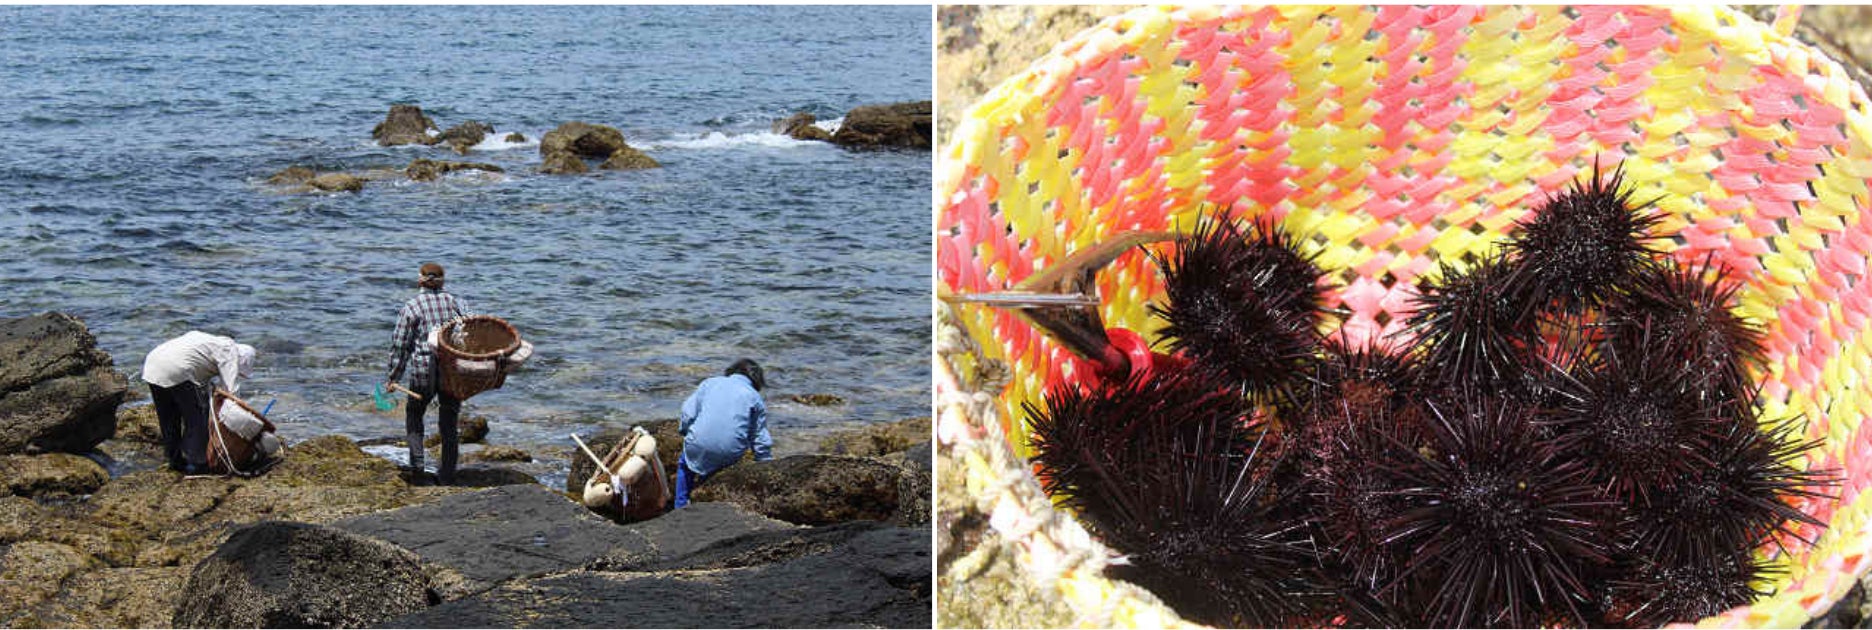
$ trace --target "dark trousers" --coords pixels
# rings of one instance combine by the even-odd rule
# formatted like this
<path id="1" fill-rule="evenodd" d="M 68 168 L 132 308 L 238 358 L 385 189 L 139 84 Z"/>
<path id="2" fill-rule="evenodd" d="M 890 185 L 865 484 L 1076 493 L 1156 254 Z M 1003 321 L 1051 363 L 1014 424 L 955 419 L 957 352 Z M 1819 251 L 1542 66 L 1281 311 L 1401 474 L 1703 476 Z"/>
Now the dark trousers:
<path id="1" fill-rule="evenodd" d="M 438 400 L 439 429 L 441 440 L 441 457 L 438 463 L 438 480 L 443 484 L 453 484 L 459 453 L 458 419 L 461 401 L 442 393 L 439 388 L 432 386 L 422 399 L 410 397 L 406 405 L 406 430 L 413 466 L 420 466 L 424 437 L 424 417 L 430 400 Z"/>
<path id="2" fill-rule="evenodd" d="M 185 381 L 173 387 L 162 387 L 151 384 L 150 389 L 159 425 L 160 434 L 167 463 L 172 469 L 188 472 L 206 471 L 209 422 L 208 398 L 202 388 L 191 382 Z"/>

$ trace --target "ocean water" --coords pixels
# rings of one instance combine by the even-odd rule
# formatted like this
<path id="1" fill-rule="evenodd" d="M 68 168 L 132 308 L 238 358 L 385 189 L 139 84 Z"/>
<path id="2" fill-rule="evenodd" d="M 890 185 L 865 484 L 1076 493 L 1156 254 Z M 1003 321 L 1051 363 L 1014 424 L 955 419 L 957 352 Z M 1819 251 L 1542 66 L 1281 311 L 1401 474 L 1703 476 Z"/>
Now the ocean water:
<path id="1" fill-rule="evenodd" d="M 368 392 L 383 379 L 394 318 L 424 260 L 447 265 L 450 289 L 475 311 L 504 317 L 538 348 L 536 358 L 505 385 L 467 401 L 465 412 L 491 418 L 491 441 L 534 451 L 537 475 L 562 474 L 567 432 L 672 417 L 695 384 L 743 355 L 766 365 L 771 426 L 781 453 L 806 451 L 825 432 L 929 414 L 929 151 L 855 151 L 773 135 L 770 123 L 796 110 L 815 113 L 830 126 L 855 105 L 930 99 L 930 10 L 925 7 L 489 6 L 139 7 L 0 7 L 0 298 L 0 317 L 58 309 L 83 318 L 123 372 L 134 377 L 151 346 L 193 328 L 231 335 L 260 347 L 257 373 L 243 393 L 258 406 L 276 400 L 273 416 L 290 442 L 329 432 L 364 439 L 401 435 L 401 411 L 376 412 Z M 611 125 L 665 166 L 659 169 L 574 176 L 537 175 L 539 135 L 570 120 Z M 361 194 L 284 194 L 264 180 L 289 165 L 358 172 L 402 168 L 417 157 L 492 162 L 507 173 L 457 172 L 438 182 L 372 181 Z M 443 128 L 475 119 L 498 131 L 465 158 L 441 147 L 376 147 L 369 134 L 393 103 L 416 103 Z M 835 394 L 846 404 L 815 408 L 787 400 L 808 393 Z M 530 140 L 512 144 L 499 138 L 516 130 Z"/>

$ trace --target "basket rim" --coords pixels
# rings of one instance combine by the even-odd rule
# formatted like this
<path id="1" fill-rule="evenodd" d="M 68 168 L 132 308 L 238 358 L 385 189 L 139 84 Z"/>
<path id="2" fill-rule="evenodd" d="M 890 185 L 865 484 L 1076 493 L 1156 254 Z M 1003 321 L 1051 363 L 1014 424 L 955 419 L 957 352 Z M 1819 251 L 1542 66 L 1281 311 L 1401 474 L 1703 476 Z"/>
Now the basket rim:
<path id="1" fill-rule="evenodd" d="M 521 338 L 516 328 L 500 317 L 489 315 L 471 315 L 455 319 L 443 325 L 435 349 L 437 353 L 450 355 L 450 359 L 463 360 L 484 360 L 497 358 L 511 353 L 520 347 Z M 447 342 L 449 332 L 458 326 L 472 321 L 478 322 L 487 321 L 498 324 L 512 335 L 513 341 L 508 345 L 498 350 L 482 353 L 469 353 L 451 347 Z"/>

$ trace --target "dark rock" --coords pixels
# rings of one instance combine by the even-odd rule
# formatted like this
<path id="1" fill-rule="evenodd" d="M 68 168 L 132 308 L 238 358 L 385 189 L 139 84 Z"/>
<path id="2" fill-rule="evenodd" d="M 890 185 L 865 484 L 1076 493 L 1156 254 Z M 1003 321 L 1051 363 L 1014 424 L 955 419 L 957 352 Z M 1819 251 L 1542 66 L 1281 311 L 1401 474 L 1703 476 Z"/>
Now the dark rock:
<path id="1" fill-rule="evenodd" d="M 532 456 L 519 448 L 508 446 L 487 446 L 470 454 L 467 459 L 483 461 L 510 462 L 533 462 Z"/>
<path id="2" fill-rule="evenodd" d="M 426 562 L 444 565 L 477 582 L 495 584 L 512 578 L 581 567 L 617 548 L 648 550 L 648 544 L 641 534 L 620 528 L 588 512 L 584 507 L 537 484 L 506 486 L 455 495 L 430 504 L 367 515 L 336 522 L 337 528 L 385 540 L 416 552 Z"/>
<path id="3" fill-rule="evenodd" d="M 538 479 L 532 475 L 522 471 L 500 467 L 464 466 L 456 471 L 454 485 L 466 488 L 487 488 L 517 485 L 539 485 Z"/>
<path id="4" fill-rule="evenodd" d="M 842 146 L 857 148 L 884 147 L 932 148 L 932 104 L 930 100 L 882 105 L 866 105 L 855 108 L 847 113 L 837 132 L 833 134 L 832 141 Z"/>
<path id="5" fill-rule="evenodd" d="M 645 558 L 642 562 L 621 564 L 607 568 L 613 571 L 638 572 L 681 570 L 708 570 L 765 565 L 828 552 L 850 541 L 853 537 L 870 532 L 892 528 L 885 524 L 868 520 L 817 527 L 786 527 L 760 530 L 734 537 L 715 540 L 690 552 L 670 558 Z"/>
<path id="6" fill-rule="evenodd" d="M 485 163 L 442 161 L 432 160 L 425 158 L 417 158 L 406 167 L 405 173 L 412 181 L 433 181 L 439 179 L 443 174 L 461 170 L 476 170 L 499 173 L 504 172 L 503 168 L 497 165 Z"/>
<path id="7" fill-rule="evenodd" d="M 266 183 L 277 185 L 305 185 L 317 176 L 317 172 L 307 167 L 295 165 L 287 168 L 269 177 Z"/>
<path id="8" fill-rule="evenodd" d="M 36 496 L 56 494 L 85 495 L 93 493 L 110 479 L 104 468 L 89 458 L 63 453 L 51 453 L 37 456 L 0 456 L 0 481 L 12 494 L 22 496 Z"/>
<path id="9" fill-rule="evenodd" d="M 772 518 L 805 525 L 820 525 L 856 520 L 892 520 L 899 512 L 901 468 L 871 459 L 816 455 L 799 455 L 762 462 L 741 463 L 718 472 L 690 494 L 694 500 L 731 502 Z"/>
<path id="10" fill-rule="evenodd" d="M 504 139 L 506 142 L 513 143 L 523 143 L 527 141 L 527 137 L 519 132 L 513 132 L 506 135 Z"/>
<path id="11" fill-rule="evenodd" d="M 438 139 L 428 134 L 429 130 L 439 130 L 436 124 L 424 114 L 420 107 L 410 104 L 396 104 L 391 107 L 384 121 L 373 127 L 372 136 L 380 146 L 391 146 L 411 144 L 431 145 L 436 143 Z"/>
<path id="12" fill-rule="evenodd" d="M 251 627 L 352 628 L 368 626 L 429 607 L 428 581 L 415 553 L 332 527 L 272 520 L 236 530 L 212 555 L 195 567 L 183 591 L 173 620 L 177 627 Z"/>
<path id="13" fill-rule="evenodd" d="M 484 443 L 489 431 L 489 420 L 484 416 L 466 416 L 458 418 L 458 438 L 462 444 L 477 443 Z M 437 433 L 431 433 L 423 440 L 426 448 L 435 448 L 441 444 L 441 436 Z"/>
<path id="14" fill-rule="evenodd" d="M 622 528 L 640 534 L 648 544 L 647 550 L 631 548 L 609 551 L 602 560 L 594 562 L 589 568 L 618 568 L 647 566 L 652 563 L 671 562 L 722 542 L 764 532 L 799 530 L 799 526 L 765 517 L 730 503 L 694 503 L 655 519 L 631 524 Z"/>
<path id="15" fill-rule="evenodd" d="M 636 170 L 661 167 L 661 164 L 638 149 L 626 146 L 613 153 L 605 162 L 600 165 L 600 169 L 607 170 Z"/>
<path id="16" fill-rule="evenodd" d="M 81 321 L 63 313 L 48 313 L 0 321 L 0 454 L 55 452 L 86 453 L 113 435 L 116 427 L 115 410 L 124 397 L 129 383 L 113 369 L 112 356 L 96 347 L 95 339 Z"/>
<path id="17" fill-rule="evenodd" d="M 452 127 L 442 133 L 436 138 L 437 142 L 446 144 L 460 154 L 466 155 L 472 147 L 484 141 L 488 135 L 495 133 L 494 127 L 480 122 L 471 120 Z"/>
<path id="18" fill-rule="evenodd" d="M 556 153 L 568 152 L 584 158 L 595 159 L 607 159 L 619 150 L 627 147 L 623 134 L 615 128 L 575 121 L 565 123 L 547 133 L 540 140 L 539 151 L 541 156 L 546 157 Z"/>
<path id="19" fill-rule="evenodd" d="M 929 533 L 928 529 L 859 531 L 855 528 L 819 538 L 825 543 L 850 535 L 841 545 L 807 543 L 777 556 L 789 558 L 773 564 L 648 573 L 624 573 L 584 570 L 506 583 L 495 589 L 392 621 L 389 625 L 401 627 L 776 627 L 930 627 Z"/>
<path id="20" fill-rule="evenodd" d="M 319 175 L 308 182 L 308 185 L 314 189 L 325 192 L 360 192 L 364 186 L 364 180 L 358 176 L 346 173 L 329 173 Z"/>
<path id="21" fill-rule="evenodd" d="M 821 439 L 818 449 L 823 454 L 854 456 L 878 456 L 903 451 L 916 444 L 930 440 L 932 427 L 929 417 L 918 417 L 891 423 L 873 424 L 858 429 L 838 432 Z"/>

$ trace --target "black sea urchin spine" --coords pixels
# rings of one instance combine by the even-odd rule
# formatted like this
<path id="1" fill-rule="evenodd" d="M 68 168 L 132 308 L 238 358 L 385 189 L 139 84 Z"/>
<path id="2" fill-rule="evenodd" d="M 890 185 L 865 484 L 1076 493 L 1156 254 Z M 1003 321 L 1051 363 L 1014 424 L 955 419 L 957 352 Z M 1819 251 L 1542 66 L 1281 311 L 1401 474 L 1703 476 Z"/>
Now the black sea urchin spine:
<path id="1" fill-rule="evenodd" d="M 1610 506 L 1591 483 L 1586 469 L 1551 441 L 1538 439 L 1533 430 L 1533 410 L 1506 400 L 1463 394 L 1456 405 L 1432 404 L 1431 445 L 1415 452 L 1393 454 L 1382 463 L 1407 489 L 1397 492 L 1410 506 L 1387 524 L 1387 540 L 1406 547 L 1409 559 L 1399 579 L 1435 585 L 1423 607 L 1432 625 L 1447 627 L 1538 627 L 1557 617 L 1576 623 L 1584 621 L 1580 606 L 1588 598 L 1585 569 L 1608 561 L 1608 544 L 1596 517 Z"/>
<path id="2" fill-rule="evenodd" d="M 1165 284 L 1165 302 L 1150 309 L 1168 323 L 1161 332 L 1170 348 L 1192 359 L 1197 366 L 1225 374 L 1248 393 L 1277 400 L 1290 397 L 1301 370 L 1316 355 L 1323 310 L 1319 284 L 1324 274 L 1309 256 L 1302 255 L 1291 237 L 1271 222 L 1252 223 L 1245 230 L 1221 213 L 1201 220 L 1191 235 L 1178 241 L 1173 251 L 1153 255 Z"/>
<path id="3" fill-rule="evenodd" d="M 1046 412 L 1027 406 L 1040 477 L 1050 493 L 1078 513 L 1081 522 L 1106 544 L 1127 555 L 1127 563 L 1113 568 L 1115 576 L 1145 585 L 1185 617 L 1217 625 L 1279 626 L 1306 608 L 1316 589 L 1309 577 L 1318 563 L 1302 522 L 1277 518 L 1273 512 L 1283 501 L 1267 483 L 1274 463 L 1265 459 L 1257 428 L 1244 426 L 1251 410 L 1239 393 L 1195 371 L 1165 371 L 1092 390 L 1069 386 L 1049 392 Z"/>
<path id="4" fill-rule="evenodd" d="M 1560 407 L 1552 419 L 1561 443 L 1584 462 L 1592 478 L 1612 497 L 1627 505 L 1646 504 L 1652 494 L 1681 474 L 1710 466 L 1709 448 L 1734 426 L 1728 406 L 1700 397 L 1693 384 L 1694 376 L 1681 364 L 1649 355 L 1627 358 L 1613 351 L 1600 355 L 1589 370 L 1561 377 Z"/>
<path id="5" fill-rule="evenodd" d="M 1522 222 L 1507 246 L 1515 266 L 1514 292 L 1534 299 L 1543 309 L 1552 308 L 1563 313 L 1579 313 L 1603 304 L 1636 277 L 1642 268 L 1660 254 L 1648 244 L 1658 238 L 1649 232 L 1663 217 L 1651 209 L 1655 201 L 1633 202 L 1633 189 L 1626 187 L 1622 166 L 1607 177 L 1596 163 L 1589 179 L 1575 183 L 1537 209 L 1532 219 Z"/>

